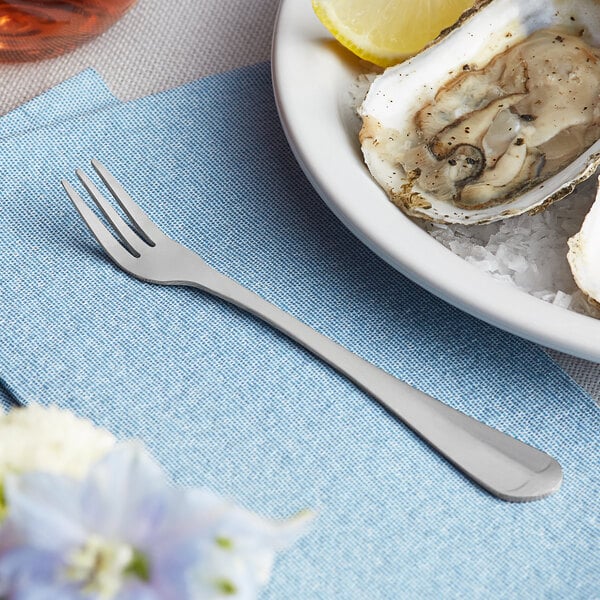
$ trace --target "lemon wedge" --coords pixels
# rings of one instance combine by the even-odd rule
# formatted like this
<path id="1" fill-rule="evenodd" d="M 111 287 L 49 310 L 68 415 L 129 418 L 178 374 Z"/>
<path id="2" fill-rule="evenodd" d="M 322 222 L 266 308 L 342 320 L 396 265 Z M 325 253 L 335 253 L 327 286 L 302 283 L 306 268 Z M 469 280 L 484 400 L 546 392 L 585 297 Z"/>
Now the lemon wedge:
<path id="1" fill-rule="evenodd" d="M 475 0 L 312 0 L 313 9 L 319 19 L 337 40 L 356 55 L 379 66 L 386 67 L 399 62 L 415 54 L 436 37 L 445 28 L 455 23 L 464 11 L 473 6 Z"/>

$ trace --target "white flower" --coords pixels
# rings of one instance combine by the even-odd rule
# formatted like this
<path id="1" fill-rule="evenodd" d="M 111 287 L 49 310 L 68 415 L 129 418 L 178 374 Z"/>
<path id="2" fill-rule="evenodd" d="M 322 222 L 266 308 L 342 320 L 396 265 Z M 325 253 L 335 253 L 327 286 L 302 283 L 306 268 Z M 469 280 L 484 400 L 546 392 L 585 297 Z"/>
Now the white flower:
<path id="1" fill-rule="evenodd" d="M 7 413 L 0 415 L 0 491 L 7 475 L 35 471 L 43 471 L 80 479 L 86 475 L 90 467 L 106 454 L 114 445 L 116 441 L 111 433 L 97 427 L 89 421 L 77 417 L 70 412 L 54 406 L 45 408 L 35 403 L 26 407 L 14 409 Z M 1 512 L 2 500 L 0 492 L 0 512 Z"/>
<path id="2" fill-rule="evenodd" d="M 263 518 L 207 490 L 174 487 L 160 467 L 139 443 L 119 444 L 81 480 L 39 472 L 7 477 L 6 492 L 11 512 L 0 527 L 0 597 L 13 599 L 118 600 L 254 600 L 267 582 L 276 553 L 289 546 L 307 531 L 313 515 L 305 513 L 292 520 L 277 521 Z"/>

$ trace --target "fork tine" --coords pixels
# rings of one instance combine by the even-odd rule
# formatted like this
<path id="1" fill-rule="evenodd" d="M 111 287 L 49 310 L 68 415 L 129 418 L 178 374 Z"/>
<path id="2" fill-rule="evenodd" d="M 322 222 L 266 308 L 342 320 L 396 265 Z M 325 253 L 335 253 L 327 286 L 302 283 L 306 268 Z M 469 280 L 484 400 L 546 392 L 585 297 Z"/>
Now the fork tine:
<path id="1" fill-rule="evenodd" d="M 123 187 L 101 162 L 92 158 L 91 163 L 94 168 L 105 184 L 129 218 L 135 225 L 142 237 L 151 245 L 155 245 L 155 242 L 165 235 L 154 223 L 150 218 L 129 195 Z"/>
<path id="2" fill-rule="evenodd" d="M 87 205 L 75 189 L 71 185 L 68 181 L 62 180 L 61 182 L 67 194 L 78 212 L 98 242 L 114 262 L 124 270 L 128 270 L 136 259 L 128 250 L 123 247 L 91 209 Z"/>
<path id="3" fill-rule="evenodd" d="M 77 169 L 76 174 L 102 213 L 118 235 L 122 242 L 133 255 L 140 257 L 142 248 L 141 246 L 144 242 L 140 238 L 101 194 L 89 177 L 82 170 Z"/>

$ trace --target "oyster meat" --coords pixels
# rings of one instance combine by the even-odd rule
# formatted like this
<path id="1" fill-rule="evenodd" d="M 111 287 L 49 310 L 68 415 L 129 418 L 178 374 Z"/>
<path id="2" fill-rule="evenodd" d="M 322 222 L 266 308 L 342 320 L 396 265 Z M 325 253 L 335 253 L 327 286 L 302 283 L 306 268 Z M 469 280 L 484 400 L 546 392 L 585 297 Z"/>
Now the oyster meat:
<path id="1" fill-rule="evenodd" d="M 366 164 L 392 201 L 410 215 L 443 222 L 483 223 L 537 209 L 568 194 L 576 184 L 594 173 L 600 158 L 600 2 L 589 0 L 568 1 L 564 0 L 483 0 L 452 29 L 412 60 L 386 70 L 372 85 L 360 109 L 363 122 L 360 137 Z"/>

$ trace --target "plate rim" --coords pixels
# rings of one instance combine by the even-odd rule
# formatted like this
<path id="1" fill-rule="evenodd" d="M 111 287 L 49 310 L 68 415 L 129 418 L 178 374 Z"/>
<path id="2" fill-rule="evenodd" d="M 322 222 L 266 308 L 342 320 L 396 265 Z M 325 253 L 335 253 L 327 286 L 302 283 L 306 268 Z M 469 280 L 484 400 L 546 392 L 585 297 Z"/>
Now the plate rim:
<path id="1" fill-rule="evenodd" d="M 600 362 L 600 320 L 559 307 L 532 296 L 514 286 L 498 281 L 450 251 L 420 228 L 391 203 L 356 155 L 356 147 L 335 146 L 341 153 L 327 151 L 332 143 L 342 141 L 349 134 L 340 110 L 340 94 L 349 91 L 338 88 L 340 79 L 348 83 L 361 71 L 360 62 L 339 46 L 322 26 L 314 14 L 309 0 L 280 0 L 274 27 L 271 50 L 271 71 L 275 101 L 281 124 L 295 158 L 311 184 L 328 207 L 356 237 L 396 270 L 441 299 L 485 322 L 523 338 L 564 353 L 595 362 Z M 426 256 L 437 265 L 436 269 L 426 268 L 418 256 Z M 349 173 L 350 160 L 353 166 Z"/>

